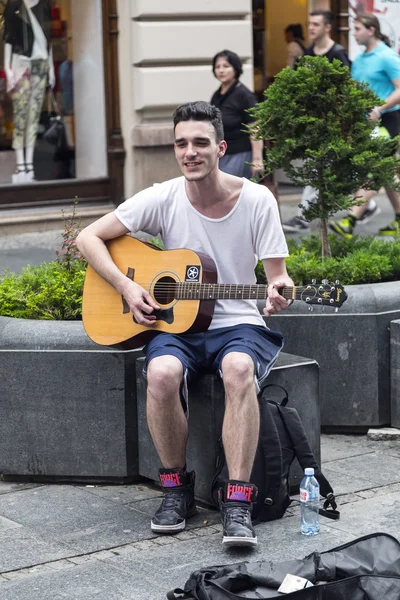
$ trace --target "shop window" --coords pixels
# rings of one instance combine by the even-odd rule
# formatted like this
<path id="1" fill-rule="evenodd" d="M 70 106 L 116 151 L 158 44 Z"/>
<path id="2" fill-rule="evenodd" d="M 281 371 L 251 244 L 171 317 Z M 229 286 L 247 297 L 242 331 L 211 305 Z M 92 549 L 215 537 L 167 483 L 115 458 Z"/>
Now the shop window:
<path id="1" fill-rule="evenodd" d="M 104 80 L 102 40 L 101 0 L 0 0 L 0 184 L 22 184 L 65 179 L 102 177 L 107 175 L 105 119 Z"/>

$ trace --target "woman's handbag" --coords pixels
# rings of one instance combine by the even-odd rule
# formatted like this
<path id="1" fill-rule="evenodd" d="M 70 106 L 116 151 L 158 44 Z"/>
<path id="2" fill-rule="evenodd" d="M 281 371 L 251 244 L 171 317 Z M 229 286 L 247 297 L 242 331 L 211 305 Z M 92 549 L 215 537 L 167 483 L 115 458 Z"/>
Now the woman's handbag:
<path id="1" fill-rule="evenodd" d="M 66 131 L 64 121 L 57 104 L 53 91 L 51 89 L 48 95 L 49 108 L 48 109 L 48 113 L 52 115 L 49 120 L 49 126 L 43 135 L 43 139 L 57 148 L 65 148 L 67 145 Z"/>

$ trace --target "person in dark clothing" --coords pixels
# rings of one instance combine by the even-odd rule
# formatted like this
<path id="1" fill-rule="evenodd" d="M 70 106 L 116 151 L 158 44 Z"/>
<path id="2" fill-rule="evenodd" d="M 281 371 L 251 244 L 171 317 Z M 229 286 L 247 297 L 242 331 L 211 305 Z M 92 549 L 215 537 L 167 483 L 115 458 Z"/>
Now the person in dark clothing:
<path id="1" fill-rule="evenodd" d="M 248 133 L 244 130 L 246 125 L 250 124 L 253 120 L 246 110 L 255 105 L 257 101 L 255 95 L 239 80 L 242 73 L 242 64 L 238 55 L 230 50 L 224 50 L 213 57 L 212 69 L 215 77 L 221 82 L 221 87 L 212 95 L 211 104 L 221 110 L 227 148 L 226 154 L 220 160 L 219 166 L 223 172 L 240 177 L 250 178 L 263 170 L 263 142 L 252 140 Z"/>
<path id="2" fill-rule="evenodd" d="M 334 42 L 331 38 L 331 33 L 333 21 L 333 15 L 330 11 L 322 9 L 317 9 L 310 13 L 308 26 L 309 40 L 313 43 L 305 49 L 305 56 L 319 56 L 326 57 L 331 62 L 336 58 L 349 68 L 351 64 L 343 46 Z"/>

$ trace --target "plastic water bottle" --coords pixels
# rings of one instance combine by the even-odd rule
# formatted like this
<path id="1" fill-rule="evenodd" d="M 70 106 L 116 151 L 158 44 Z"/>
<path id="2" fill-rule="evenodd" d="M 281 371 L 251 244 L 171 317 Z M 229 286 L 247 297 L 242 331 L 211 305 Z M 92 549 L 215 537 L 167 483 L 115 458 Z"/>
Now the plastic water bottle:
<path id="1" fill-rule="evenodd" d="M 319 513 L 319 484 L 314 475 L 314 468 L 305 468 L 305 475 L 300 485 L 300 493 L 301 521 L 300 530 L 303 535 L 310 536 L 316 535 L 320 532 Z"/>

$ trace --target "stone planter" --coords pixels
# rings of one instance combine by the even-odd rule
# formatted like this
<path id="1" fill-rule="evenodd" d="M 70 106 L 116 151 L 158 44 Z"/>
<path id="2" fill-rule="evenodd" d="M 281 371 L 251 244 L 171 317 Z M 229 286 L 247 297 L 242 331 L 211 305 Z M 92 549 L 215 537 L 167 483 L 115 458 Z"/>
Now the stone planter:
<path id="1" fill-rule="evenodd" d="M 265 320 L 270 328 L 280 330 L 285 336 L 285 352 L 312 357 L 319 363 L 320 372 L 321 425 L 325 430 L 365 432 L 369 427 L 387 425 L 391 423 L 390 376 L 390 322 L 400 318 L 400 282 L 383 283 L 347 286 L 348 299 L 336 314 L 330 307 L 315 306 L 311 313 L 304 302 L 295 302 L 292 307 L 280 315 L 276 315 Z M 260 312 L 266 304 L 260 302 Z"/>
<path id="2" fill-rule="evenodd" d="M 41 321 L 0 317 L 0 474 L 11 477 L 20 476 L 33 479 L 84 479 L 124 481 L 136 479 L 138 472 L 137 429 L 135 370 L 135 359 L 142 354 L 140 350 L 124 351 L 99 347 L 89 340 L 80 321 Z"/>

